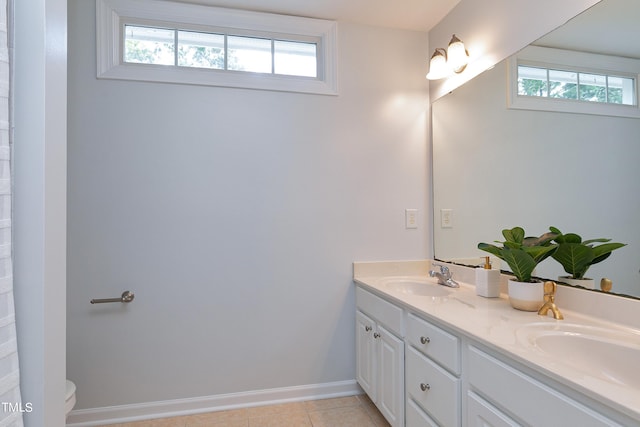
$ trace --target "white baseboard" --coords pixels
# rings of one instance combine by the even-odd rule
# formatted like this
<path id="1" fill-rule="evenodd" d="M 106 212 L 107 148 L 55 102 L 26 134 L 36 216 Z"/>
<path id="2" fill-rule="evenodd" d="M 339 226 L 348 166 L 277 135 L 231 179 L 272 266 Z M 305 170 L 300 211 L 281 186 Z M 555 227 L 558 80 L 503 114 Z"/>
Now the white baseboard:
<path id="1" fill-rule="evenodd" d="M 185 415 L 232 409 L 308 400 L 356 395 L 364 393 L 355 380 L 316 384 L 218 395 L 116 406 L 75 410 L 71 411 L 67 419 L 67 427 L 88 427 L 116 423 L 121 423 Z"/>

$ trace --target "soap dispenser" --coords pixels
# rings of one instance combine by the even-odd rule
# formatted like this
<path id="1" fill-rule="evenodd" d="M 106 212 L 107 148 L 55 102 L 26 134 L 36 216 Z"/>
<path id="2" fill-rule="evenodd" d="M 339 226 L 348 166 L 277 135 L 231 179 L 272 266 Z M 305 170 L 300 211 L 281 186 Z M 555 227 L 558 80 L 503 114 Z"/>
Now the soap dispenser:
<path id="1" fill-rule="evenodd" d="M 500 297 L 500 271 L 491 268 L 490 257 L 486 255 L 484 263 L 484 266 L 476 268 L 475 274 L 476 276 L 476 294 L 485 297 Z"/>

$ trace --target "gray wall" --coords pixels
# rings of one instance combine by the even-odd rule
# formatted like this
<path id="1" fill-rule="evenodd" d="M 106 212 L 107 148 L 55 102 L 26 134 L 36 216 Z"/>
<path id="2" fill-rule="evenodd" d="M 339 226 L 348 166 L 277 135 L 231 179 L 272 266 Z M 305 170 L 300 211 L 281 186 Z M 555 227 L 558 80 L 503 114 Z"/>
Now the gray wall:
<path id="1" fill-rule="evenodd" d="M 95 79 L 95 3 L 82 0 L 69 1 L 68 300 L 67 374 L 78 386 L 78 409 L 340 381 L 354 379 L 354 299 L 351 263 L 358 260 L 421 259 L 432 256 L 429 196 L 428 99 L 426 68 L 428 39 L 426 34 L 346 24 L 339 25 L 339 97 L 261 91 Z M 136 292 L 136 300 L 127 306 L 91 306 L 90 298 L 118 296 L 125 288 Z M 404 208 L 419 208 L 419 230 L 404 229 Z"/>

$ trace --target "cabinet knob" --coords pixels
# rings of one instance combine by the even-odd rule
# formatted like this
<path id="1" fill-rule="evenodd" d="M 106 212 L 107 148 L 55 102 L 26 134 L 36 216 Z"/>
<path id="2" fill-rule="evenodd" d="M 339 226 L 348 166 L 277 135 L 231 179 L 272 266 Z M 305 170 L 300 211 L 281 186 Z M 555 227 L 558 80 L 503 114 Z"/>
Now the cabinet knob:
<path id="1" fill-rule="evenodd" d="M 431 343 L 430 342 L 430 338 L 428 337 L 421 336 L 420 338 L 420 342 L 423 344 Z"/>
<path id="2" fill-rule="evenodd" d="M 380 338 L 380 334 L 377 332 L 375 332 L 373 336 L 377 339 L 378 338 Z"/>
<path id="3" fill-rule="evenodd" d="M 420 388 L 423 392 L 426 391 L 430 390 L 431 387 L 430 386 L 428 383 L 424 384 L 426 383 L 421 383 L 420 386 Z"/>
<path id="4" fill-rule="evenodd" d="M 365 330 L 366 332 L 370 332 L 372 329 L 372 327 L 367 325 L 366 327 L 365 325 Z"/>

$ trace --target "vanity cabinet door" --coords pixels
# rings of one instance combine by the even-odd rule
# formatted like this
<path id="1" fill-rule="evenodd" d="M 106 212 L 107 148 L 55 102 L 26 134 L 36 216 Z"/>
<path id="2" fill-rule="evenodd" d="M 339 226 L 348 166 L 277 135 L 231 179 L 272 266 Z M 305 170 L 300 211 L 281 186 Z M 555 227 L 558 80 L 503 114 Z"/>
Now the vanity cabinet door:
<path id="1" fill-rule="evenodd" d="M 388 421 L 394 427 L 404 427 L 404 342 L 358 310 L 356 314 L 356 371 L 357 381 Z"/>
<path id="2" fill-rule="evenodd" d="M 356 380 L 375 404 L 376 398 L 376 368 L 375 364 L 376 356 L 376 343 L 373 337 L 375 322 L 370 318 L 361 312 L 357 310 L 356 315 Z"/>
<path id="3" fill-rule="evenodd" d="M 356 380 L 385 417 L 392 427 L 404 427 L 405 418 L 404 395 L 404 341 L 397 336 L 404 330 L 402 309 L 360 288 L 356 288 Z"/>
<path id="4" fill-rule="evenodd" d="M 380 411 L 392 426 L 404 426 L 404 342 L 396 337 L 380 325 L 378 329 L 377 348 L 377 357 L 378 373 L 377 377 L 378 399 L 377 405 Z"/>

